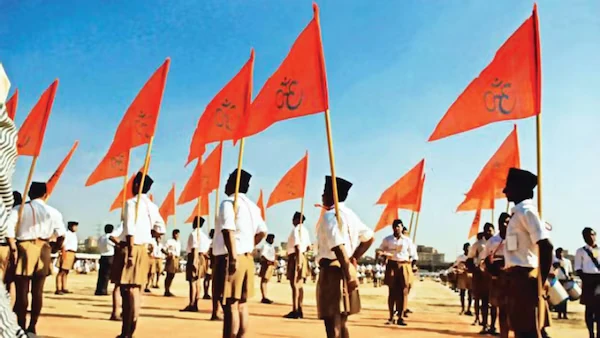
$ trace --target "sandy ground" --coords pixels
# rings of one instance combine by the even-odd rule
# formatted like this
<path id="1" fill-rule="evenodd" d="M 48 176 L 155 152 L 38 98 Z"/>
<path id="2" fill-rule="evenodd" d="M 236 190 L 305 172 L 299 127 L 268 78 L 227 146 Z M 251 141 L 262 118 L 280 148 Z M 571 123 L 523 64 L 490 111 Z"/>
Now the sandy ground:
<path id="1" fill-rule="evenodd" d="M 407 321 L 408 327 L 386 326 L 385 322 L 387 318 L 386 303 L 387 288 L 375 288 L 371 285 L 362 285 L 360 289 L 363 311 L 350 319 L 350 334 L 355 337 L 395 337 L 399 335 L 406 337 L 478 337 L 479 327 L 470 326 L 474 317 L 459 316 L 460 309 L 458 295 L 435 281 L 416 282 L 410 297 L 409 306 L 414 312 Z M 40 337 L 115 337 L 120 331 L 120 323 L 108 320 L 111 309 L 111 296 L 93 296 L 97 275 L 70 275 L 69 288 L 74 294 L 54 296 L 54 277 L 49 278 L 46 283 L 45 304 L 38 327 Z M 177 274 L 173 290 L 177 297 L 171 298 L 162 297 L 163 289 L 153 289 L 153 294 L 144 296 L 142 313 L 136 334 L 136 338 L 151 337 L 220 337 L 222 322 L 212 322 L 208 320 L 210 316 L 210 301 L 204 300 L 200 303 L 201 313 L 185 313 L 179 312 L 187 303 L 187 285 L 182 274 Z M 259 304 L 260 294 L 257 280 L 255 298 L 250 303 L 251 325 L 248 337 L 325 337 L 322 322 L 316 319 L 315 296 L 315 284 L 309 281 L 306 289 L 305 320 L 289 320 L 281 317 L 290 311 L 290 291 L 287 283 L 278 283 L 274 278 L 269 285 L 270 298 L 276 302 L 272 305 Z M 583 307 L 572 301 L 569 305 L 570 319 L 566 321 L 554 321 L 549 333 L 553 337 L 587 337 L 583 316 Z"/>

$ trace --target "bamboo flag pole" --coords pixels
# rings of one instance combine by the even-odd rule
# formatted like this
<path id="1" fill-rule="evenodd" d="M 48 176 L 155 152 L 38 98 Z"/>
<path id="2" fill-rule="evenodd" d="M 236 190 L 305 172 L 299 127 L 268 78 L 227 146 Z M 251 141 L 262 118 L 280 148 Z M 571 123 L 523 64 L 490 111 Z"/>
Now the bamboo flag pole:
<path id="1" fill-rule="evenodd" d="M 417 232 L 419 221 L 420 212 L 418 212 L 416 218 L 415 226 L 415 230 L 413 236 L 413 244 L 417 245 L 416 244 L 416 238 Z M 409 234 L 410 236 L 410 233 Z"/>
<path id="2" fill-rule="evenodd" d="M 299 225 L 300 226 L 299 231 L 300 246 L 302 247 L 302 238 L 303 214 L 305 198 L 306 186 L 308 170 L 308 152 L 307 150 L 305 154 L 306 158 L 305 174 L 304 181 L 304 186 L 303 184 L 304 189 L 302 193 L 301 203 Z"/>
<path id="3" fill-rule="evenodd" d="M 197 215 L 197 224 L 196 233 L 198 244 L 199 247 L 200 245 L 200 227 L 201 209 L 201 201 L 202 197 L 200 195 L 198 198 L 197 211 L 196 209 Z M 208 199 L 208 196 L 207 197 Z"/>
<path id="4" fill-rule="evenodd" d="M 38 156 L 34 156 L 31 164 L 23 195 L 24 200 L 28 195 L 33 176 L 34 171 L 37 163 Z M 24 208 L 25 203 L 21 203 L 20 208 L 19 206 L 18 218 L 16 226 L 16 234 L 20 233 L 19 232 L 22 216 L 23 216 Z"/>
<path id="5" fill-rule="evenodd" d="M 135 223 L 137 223 L 138 216 L 139 210 L 139 206 L 141 198 L 142 191 L 147 173 L 148 173 L 148 170 L 150 159 L 154 136 L 151 136 L 149 141 L 147 150 L 145 158 L 141 181 L 139 186 L 137 198 L 135 212 Z"/>
<path id="6" fill-rule="evenodd" d="M 176 207 L 174 204 L 173 215 L 173 222 L 174 228 L 178 227 L 176 225 Z M 175 184 L 174 182 L 172 186 L 174 194 L 172 195 L 176 196 L 175 188 Z"/>
<path id="7" fill-rule="evenodd" d="M 121 219 L 121 221 L 123 221 L 125 216 L 125 210 L 127 198 L 127 194 L 126 189 L 127 191 L 127 185 L 129 168 L 130 154 L 130 150 L 128 150 L 126 155 L 127 157 L 125 171 L 123 183 L 122 198 Z"/>
<path id="8" fill-rule="evenodd" d="M 413 220 L 415 212 L 414 209 L 411 213 L 411 216 L 409 225 L 409 229 L 408 231 L 409 235 L 412 234 L 413 222 Z"/>
<path id="9" fill-rule="evenodd" d="M 221 174 L 222 158 L 222 154 L 221 157 L 221 164 L 219 167 L 218 178 L 218 182 L 215 195 L 215 202 L 214 223 L 214 227 L 216 227 L 216 224 L 218 220 L 219 208 L 219 191 L 221 182 L 220 181 Z M 209 221 L 208 229 L 208 233 L 210 233 L 211 226 Z M 222 147 L 222 142 L 221 140 L 220 146 Z"/>

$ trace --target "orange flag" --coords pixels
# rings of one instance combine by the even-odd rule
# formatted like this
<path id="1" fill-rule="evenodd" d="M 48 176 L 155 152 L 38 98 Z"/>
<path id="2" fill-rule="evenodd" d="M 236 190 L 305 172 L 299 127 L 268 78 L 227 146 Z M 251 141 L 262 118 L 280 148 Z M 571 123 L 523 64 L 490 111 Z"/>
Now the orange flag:
<path id="1" fill-rule="evenodd" d="M 397 209 L 395 205 L 388 205 L 384 210 L 379 220 L 374 229 L 374 233 L 392 224 L 394 220 L 399 219 L 398 209 Z"/>
<path id="2" fill-rule="evenodd" d="M 150 79 L 146 83 L 140 91 L 126 112 L 116 131 L 113 142 L 108 152 L 109 155 L 112 155 L 124 153 L 135 147 L 149 143 L 151 139 L 154 135 L 169 68 L 171 59 L 167 58 L 161 67 L 157 69 Z"/>
<path id="3" fill-rule="evenodd" d="M 193 136 L 186 165 L 195 159 L 201 158 L 205 151 L 205 145 L 215 141 L 236 140 L 236 136 L 240 131 L 240 127 L 243 121 L 247 119 L 248 113 L 250 108 L 252 92 L 252 83 L 254 59 L 254 50 L 252 50 L 250 58 L 238 73 L 213 99 L 207 106 L 199 120 Z"/>
<path id="4" fill-rule="evenodd" d="M 217 189 L 220 183 L 220 178 L 222 154 L 222 143 L 219 143 L 203 163 L 199 160 L 190 178 L 186 184 L 177 202 L 177 205 L 184 204 L 200 196 L 208 195 L 212 191 Z"/>
<path id="5" fill-rule="evenodd" d="M 18 104 L 18 89 L 17 89 L 12 96 L 6 103 L 6 107 L 7 113 L 10 119 L 14 121 L 14 119 L 16 115 L 16 111 Z"/>
<path id="6" fill-rule="evenodd" d="M 257 203 L 257 205 L 259 208 L 261 212 L 261 217 L 264 219 L 262 220 L 266 220 L 266 214 L 263 199 L 263 192 L 261 188 L 259 195 Z"/>
<path id="7" fill-rule="evenodd" d="M 87 180 L 85 186 L 90 186 L 99 182 L 105 180 L 113 178 L 120 177 L 127 175 L 127 171 L 129 167 L 129 152 L 125 152 L 120 154 L 114 155 L 107 154 Z"/>
<path id="8" fill-rule="evenodd" d="M 128 200 L 134 197 L 132 192 L 133 186 L 133 181 L 138 172 L 140 172 L 143 170 L 143 166 L 142 166 L 139 171 L 134 172 L 127 182 L 126 189 L 126 200 Z M 109 211 L 117 210 L 118 209 L 122 208 L 123 198 L 123 189 L 121 189 L 119 193 L 116 197 L 111 206 Z"/>
<path id="9" fill-rule="evenodd" d="M 204 216 L 209 215 L 209 200 L 208 195 L 206 195 L 201 198 L 200 203 L 200 214 L 199 216 Z M 186 219 L 185 224 L 192 223 L 195 217 L 198 216 L 198 207 L 198 203 L 196 203 L 195 207 L 194 207 L 190 216 Z"/>
<path id="10" fill-rule="evenodd" d="M 403 197 L 412 193 L 410 201 L 414 205 L 418 197 L 419 191 L 418 187 L 420 186 L 423 175 L 425 159 L 422 159 L 419 163 L 397 181 L 391 186 L 383 192 L 376 204 L 389 204 L 395 202 L 402 201 Z"/>
<path id="11" fill-rule="evenodd" d="M 149 193 L 148 196 L 151 201 L 154 202 L 154 197 L 152 193 Z"/>
<path id="12" fill-rule="evenodd" d="M 289 53 L 280 66 L 267 81 L 253 102 L 247 124 L 244 129 L 243 136 L 249 136 L 259 133 L 278 121 L 324 112 L 329 108 L 325 64 L 323 53 L 318 11 L 318 6 L 313 4 L 314 17 L 308 25 L 299 36 L 293 45 Z"/>
<path id="13" fill-rule="evenodd" d="M 55 97 L 58 84 L 58 79 L 56 79 L 42 95 L 25 120 L 19 129 L 17 146 L 18 154 L 24 156 L 39 156 L 41 149 L 46 128 L 48 120 Z"/>
<path id="14" fill-rule="evenodd" d="M 515 124 L 512 132 L 508 136 L 496 152 L 485 165 L 469 191 L 466 195 L 465 199 L 458 208 L 457 211 L 464 211 L 475 210 L 479 200 L 483 200 L 483 204 L 482 209 L 492 208 L 494 199 L 505 198 L 503 190 L 508 172 L 511 167 L 520 168 L 520 157 L 517 128 Z"/>
<path id="15" fill-rule="evenodd" d="M 279 203 L 285 202 L 286 201 L 304 197 L 307 177 L 308 157 L 308 152 L 306 152 L 305 156 L 286 173 L 277 185 L 269 197 L 267 204 L 267 208 Z"/>
<path id="16" fill-rule="evenodd" d="M 161 205 L 159 209 L 159 212 L 165 222 L 166 223 L 169 216 L 170 216 L 175 214 L 175 185 L 173 184 L 172 188 L 167 195 L 165 199 Z"/>
<path id="17" fill-rule="evenodd" d="M 468 238 L 466 239 L 470 239 L 478 234 L 479 227 L 481 215 L 481 209 L 477 209 L 475 216 L 475 217 L 470 228 Z"/>
<path id="18" fill-rule="evenodd" d="M 491 63 L 469 85 L 452 105 L 437 126 L 428 141 L 432 141 L 477 128 L 498 121 L 521 119 L 540 114 L 541 88 L 541 66 L 537 8 L 534 4 L 532 16 L 527 19 L 499 49 Z"/>
<path id="19" fill-rule="evenodd" d="M 423 191 L 425 176 L 424 175 L 419 185 L 412 190 L 401 197 L 396 197 L 395 199 L 388 203 L 388 205 L 393 205 L 397 209 L 411 210 L 412 211 L 420 212 L 420 208 Z"/>
<path id="20" fill-rule="evenodd" d="M 47 182 L 47 192 L 48 196 L 50 196 L 55 187 L 63 172 L 70 160 L 77 147 L 78 147 L 79 141 L 75 141 L 75 142 L 71 149 L 67 155 L 60 164 L 57 169 Z"/>

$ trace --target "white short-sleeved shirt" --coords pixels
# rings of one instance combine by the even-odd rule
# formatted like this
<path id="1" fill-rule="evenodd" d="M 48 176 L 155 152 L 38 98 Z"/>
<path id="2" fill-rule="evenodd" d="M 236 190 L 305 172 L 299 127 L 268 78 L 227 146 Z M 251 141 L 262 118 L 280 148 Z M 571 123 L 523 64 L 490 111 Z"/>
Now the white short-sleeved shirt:
<path id="1" fill-rule="evenodd" d="M 469 251 L 467 257 L 468 259 L 472 258 L 474 264 L 477 268 L 480 264 L 481 262 L 481 254 L 485 248 L 485 244 L 486 240 L 484 239 L 480 239 L 482 240 L 477 240 L 474 244 L 470 246 Z"/>
<path id="2" fill-rule="evenodd" d="M 504 257 L 504 250 L 503 248 L 504 244 L 502 239 L 499 233 L 490 238 L 486 243 L 484 248 L 480 255 L 480 259 L 485 259 L 493 254 L 495 258 Z"/>
<path id="3" fill-rule="evenodd" d="M 110 239 L 111 234 L 104 234 L 99 238 L 98 243 L 98 250 L 100 251 L 100 255 L 103 256 L 113 256 L 114 254 L 115 245 Z"/>
<path id="4" fill-rule="evenodd" d="M 219 215 L 215 229 L 215 244 L 213 248 L 213 255 L 220 255 L 227 254 L 227 252 L 222 235 L 222 230 L 228 230 L 233 231 L 235 235 L 236 251 L 238 255 L 250 253 L 254 250 L 254 235 L 261 233 L 267 233 L 267 226 L 262 218 L 260 210 L 256 204 L 252 201 L 243 193 L 238 193 L 238 208 L 237 215 L 234 211 L 234 197 L 232 196 L 223 200 L 220 206 Z"/>
<path id="5" fill-rule="evenodd" d="M 207 254 L 210 248 L 211 242 L 210 238 L 201 230 L 193 229 L 188 238 L 186 252 L 188 254 L 192 253 L 192 249 L 196 249 L 198 253 Z"/>
<path id="6" fill-rule="evenodd" d="M 342 230 L 339 229 L 334 209 L 324 212 L 320 221 L 317 235 L 318 239 L 318 252 L 316 260 L 317 262 L 324 258 L 326 259 L 335 260 L 336 256 L 332 249 L 343 244 L 344 244 L 346 252 L 349 257 L 353 255 L 355 249 L 363 242 L 370 240 L 373 236 L 373 231 L 363 223 L 355 213 L 343 203 L 338 204 L 342 225 Z"/>
<path id="7" fill-rule="evenodd" d="M 556 272 L 556 276 L 558 280 L 568 280 L 570 275 L 573 273 L 572 265 L 570 260 L 564 257 L 562 259 L 558 259 L 555 255 L 553 258 L 553 264 L 559 263 L 560 267 L 555 270 Z"/>
<path id="8" fill-rule="evenodd" d="M 165 248 L 163 244 L 154 240 L 152 244 L 153 249 L 152 253 L 152 257 L 159 259 L 165 258 L 164 257 L 164 253 L 161 251 Z"/>
<path id="9" fill-rule="evenodd" d="M 467 255 L 462 254 L 457 257 L 455 262 L 454 265 L 458 267 L 462 262 L 463 266 L 466 262 L 468 258 Z"/>
<path id="10" fill-rule="evenodd" d="M 513 213 L 510 219 L 507 229 L 504 247 L 505 267 L 508 268 L 516 266 L 531 268 L 538 268 L 538 251 L 537 244 L 540 240 L 549 239 L 549 233 L 540 217 L 536 207 L 531 199 L 526 199 L 511 209 Z"/>
<path id="11" fill-rule="evenodd" d="M 168 240 L 167 239 L 165 250 L 174 257 L 179 257 L 181 252 L 181 242 L 172 238 Z"/>
<path id="12" fill-rule="evenodd" d="M 36 199 L 25 204 L 19 230 L 16 234 L 16 227 L 18 220 L 18 206 L 9 216 L 7 220 L 7 237 L 19 240 L 49 239 L 54 235 L 59 238 L 66 235 L 66 229 L 62 214 L 57 210 L 49 205 L 42 199 Z"/>
<path id="13" fill-rule="evenodd" d="M 146 194 L 141 194 L 137 223 L 135 220 L 135 212 L 137 201 L 137 195 L 126 202 L 126 209 L 124 214 L 123 229 L 122 233 L 120 235 L 120 241 L 125 243 L 127 236 L 134 236 L 134 244 L 138 245 L 149 244 L 154 244 L 155 242 L 150 232 L 153 230 L 160 234 L 164 234 L 166 229 L 164 220 L 160 214 L 158 206 L 155 205 Z"/>
<path id="14" fill-rule="evenodd" d="M 596 266 L 584 249 L 584 248 L 590 251 L 594 257 L 598 260 L 600 260 L 600 247 L 596 246 L 595 248 L 588 245 L 583 246 L 585 247 L 580 248 L 576 251 L 575 260 L 575 265 L 574 270 L 577 271 L 581 270 L 584 274 L 600 274 L 600 270 Z"/>
<path id="15" fill-rule="evenodd" d="M 275 249 L 273 245 L 266 242 L 265 243 L 262 248 L 261 253 L 261 257 L 263 257 L 267 260 L 271 262 L 275 262 L 276 257 L 275 256 Z"/>
<path id="16" fill-rule="evenodd" d="M 65 238 L 63 244 L 63 248 L 67 251 L 72 251 L 76 252 L 78 248 L 78 240 L 75 232 L 68 230 L 65 235 Z"/>
<path id="17" fill-rule="evenodd" d="M 390 260 L 399 262 L 403 262 L 412 261 L 416 255 L 416 251 L 414 246 L 411 240 L 408 236 L 401 235 L 397 239 L 393 234 L 384 238 L 381 244 L 379 249 L 388 254 L 391 254 Z"/>
<path id="18" fill-rule="evenodd" d="M 288 238 L 287 249 L 287 254 L 289 255 L 295 253 L 295 246 L 301 242 L 300 249 L 300 253 L 306 252 L 308 247 L 310 247 L 311 243 L 308 231 L 307 231 L 305 226 L 303 224 L 294 227 L 290 233 Z"/>

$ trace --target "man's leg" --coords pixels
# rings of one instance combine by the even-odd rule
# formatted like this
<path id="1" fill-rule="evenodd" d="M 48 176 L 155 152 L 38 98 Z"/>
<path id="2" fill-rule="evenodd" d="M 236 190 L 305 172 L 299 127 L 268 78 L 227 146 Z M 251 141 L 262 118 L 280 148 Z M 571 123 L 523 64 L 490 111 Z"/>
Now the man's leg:
<path id="1" fill-rule="evenodd" d="M 56 289 L 55 294 L 60 294 L 62 290 L 62 276 L 63 270 L 61 269 L 60 268 L 58 273 L 57 273 L 55 282 L 56 284 Z"/>
<path id="2" fill-rule="evenodd" d="M 211 275 L 206 275 L 203 281 L 204 291 L 204 299 L 210 299 L 210 294 L 209 294 L 211 278 Z"/>
<path id="3" fill-rule="evenodd" d="M 500 337 L 503 338 L 508 338 L 510 329 L 508 323 L 507 315 L 506 310 L 503 306 L 498 309 L 498 317 L 500 329 Z"/>
<path id="4" fill-rule="evenodd" d="M 490 309 L 491 320 L 490 323 L 490 332 L 496 332 L 496 326 L 497 314 L 498 308 L 495 306 L 491 306 Z"/>
<path id="5" fill-rule="evenodd" d="M 393 324 L 394 318 L 396 299 L 397 297 L 394 289 L 393 286 L 388 286 L 388 307 L 389 313 L 388 324 Z"/>
<path id="6" fill-rule="evenodd" d="M 466 290 L 462 289 L 461 291 L 460 289 L 460 294 L 461 312 L 461 316 L 465 311 L 465 296 Z"/>
<path id="7" fill-rule="evenodd" d="M 110 320 L 119 321 L 121 320 L 121 316 L 117 313 L 121 307 L 121 292 L 120 288 L 118 284 L 115 284 L 113 289 L 112 296 L 112 311 Z"/>
<path id="8" fill-rule="evenodd" d="M 477 295 L 476 297 L 475 295 L 474 300 L 475 316 L 475 320 L 473 324 L 474 325 L 476 325 L 480 323 L 481 322 L 480 317 L 480 300 Z"/>
<path id="9" fill-rule="evenodd" d="M 348 317 L 344 315 L 341 315 L 340 320 L 341 321 L 340 325 L 340 329 L 341 337 L 344 338 L 349 338 L 349 331 L 347 327 L 347 321 Z"/>
<path id="10" fill-rule="evenodd" d="M 16 295 L 16 299 L 14 309 L 16 313 L 18 323 L 21 328 L 26 329 L 26 323 L 28 303 L 28 299 L 30 284 L 30 278 L 25 276 L 16 276 L 15 279 Z M 593 322 L 593 314 L 592 316 L 592 324 Z"/>
<path id="11" fill-rule="evenodd" d="M 102 293 L 104 281 L 104 274 L 106 267 L 106 262 L 104 261 L 104 257 L 101 257 L 100 260 L 99 269 L 97 279 L 97 284 L 96 286 L 95 295 L 101 295 Z"/>
<path id="12" fill-rule="evenodd" d="M 488 326 L 489 299 L 487 295 L 483 297 L 481 297 L 481 302 L 480 306 L 481 310 L 482 318 L 481 324 L 483 328 L 481 332 L 485 331 Z"/>
<path id="13" fill-rule="evenodd" d="M 467 310 L 466 314 L 468 315 L 472 315 L 471 311 L 470 311 L 472 303 L 472 294 L 471 290 L 468 290 L 468 301 Z"/>
<path id="14" fill-rule="evenodd" d="M 303 318 L 303 308 L 304 292 L 303 283 L 299 285 L 299 288 L 298 293 L 299 291 L 298 300 L 298 310 L 300 318 Z"/>
<path id="15" fill-rule="evenodd" d="M 134 311 L 132 306 L 133 304 L 131 286 L 125 286 L 121 285 L 120 287 L 122 299 L 122 328 L 121 337 L 130 337 L 130 335 L 133 319 Z"/>
<path id="16" fill-rule="evenodd" d="M 36 327 L 43 305 L 43 290 L 46 277 L 32 277 L 32 289 L 31 296 L 32 300 L 30 324 L 27 330 L 29 332 L 36 333 Z"/>
<path id="17" fill-rule="evenodd" d="M 239 303 L 239 330 L 237 336 L 237 338 L 243 338 L 248 331 L 249 325 L 249 319 L 248 306 L 246 301 L 243 301 Z"/>
<path id="18" fill-rule="evenodd" d="M 404 283 L 402 283 L 401 288 L 398 290 L 396 300 L 397 298 L 396 309 L 398 313 L 398 317 L 397 324 L 401 326 L 406 326 L 406 323 L 404 321 L 403 316 L 406 309 L 408 294 L 408 287 L 409 286 Z"/>
<path id="19" fill-rule="evenodd" d="M 339 314 L 332 317 L 326 318 L 324 320 L 327 338 L 340 338 L 341 336 L 342 327 L 341 320 L 341 315 Z"/>
<path id="20" fill-rule="evenodd" d="M 175 274 L 173 273 L 167 273 L 167 275 L 165 279 L 165 296 L 172 296 L 172 294 L 170 290 L 172 284 L 173 278 L 174 280 Z"/>
<path id="21" fill-rule="evenodd" d="M 137 322 L 141 311 L 141 286 L 136 286 L 131 288 L 132 313 L 132 317 L 133 319 L 131 324 L 130 335 L 132 338 L 137 326 Z"/>
<path id="22" fill-rule="evenodd" d="M 265 278 L 261 278 L 261 283 L 260 287 L 262 298 L 262 300 L 266 300 L 267 298 L 267 283 L 268 283 L 266 279 Z"/>
<path id="23" fill-rule="evenodd" d="M 67 283 L 68 278 L 69 270 L 65 270 L 63 276 L 63 281 L 62 288 L 63 292 L 67 293 L 68 292 Z"/>

